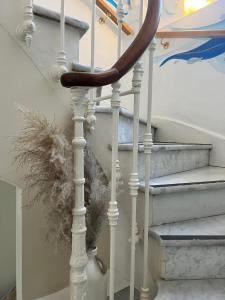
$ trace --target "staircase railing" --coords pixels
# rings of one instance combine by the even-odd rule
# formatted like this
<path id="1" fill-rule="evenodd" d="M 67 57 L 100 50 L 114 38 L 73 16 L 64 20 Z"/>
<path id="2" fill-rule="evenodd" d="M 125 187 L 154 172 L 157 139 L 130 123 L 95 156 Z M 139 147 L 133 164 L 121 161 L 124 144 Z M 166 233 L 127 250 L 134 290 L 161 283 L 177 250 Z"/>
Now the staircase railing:
<path id="1" fill-rule="evenodd" d="M 133 138 L 133 155 L 129 184 L 132 211 L 131 224 L 130 300 L 134 300 L 135 276 L 135 261 L 137 234 L 137 226 L 136 213 L 139 185 L 138 162 L 139 127 L 140 96 L 142 84 L 143 72 L 141 57 L 149 46 L 149 82 L 147 127 L 144 142 L 146 167 L 145 180 L 146 184 L 145 197 L 144 244 L 143 273 L 143 282 L 140 299 L 145 300 L 149 299 L 148 260 L 148 248 L 149 212 L 151 208 L 149 193 L 151 147 L 153 146 L 151 126 L 152 86 L 153 54 L 155 47 L 155 36 L 159 22 L 160 14 L 161 0 L 148 0 L 148 5 L 144 23 L 143 19 L 143 0 L 140 0 L 139 33 L 129 47 L 122 55 L 122 33 L 124 29 L 125 10 L 123 0 L 118 0 L 117 17 L 118 32 L 117 61 L 110 70 L 95 73 L 95 36 L 96 10 L 97 0 L 92 0 L 91 53 L 91 72 L 68 72 L 68 66 L 65 49 L 65 0 L 61 0 L 60 34 L 57 64 L 52 71 L 52 78 L 57 81 L 61 80 L 63 86 L 71 89 L 72 100 L 74 113 L 74 137 L 73 141 L 74 151 L 74 170 L 75 198 L 73 210 L 72 241 L 72 250 L 70 262 L 71 269 L 70 276 L 71 291 L 70 300 L 86 300 L 86 284 L 87 280 L 86 269 L 87 262 L 86 243 L 86 225 L 85 218 L 86 212 L 84 200 L 84 150 L 86 143 L 84 136 L 84 122 L 88 123 L 92 132 L 96 120 L 95 113 L 95 107 L 96 103 L 107 99 L 111 100 L 112 116 L 112 149 L 111 172 L 111 199 L 109 203 L 108 216 L 110 231 L 110 261 L 109 294 L 110 300 L 114 300 L 115 286 L 115 266 L 116 242 L 116 228 L 118 221 L 119 213 L 117 202 L 119 182 L 121 181 L 120 168 L 118 153 L 118 137 L 119 113 L 121 102 L 121 97 L 127 95 L 133 95 L 134 107 Z M 23 41 L 30 47 L 35 27 L 33 16 L 33 0 L 25 0 L 24 21 L 18 29 L 18 33 Z M 130 71 L 133 66 L 132 88 L 122 93 L 120 79 Z M 96 98 L 96 87 L 102 87 L 106 85 L 112 85 L 112 95 Z"/>
<path id="2" fill-rule="evenodd" d="M 112 68 L 106 71 L 97 73 L 92 73 L 72 72 L 64 74 L 61 78 L 61 82 L 63 86 L 69 88 L 77 86 L 85 86 L 92 87 L 103 86 L 111 84 L 117 81 L 123 77 L 130 69 L 146 50 L 154 36 L 157 30 L 158 25 L 159 21 L 159 13 L 156 12 L 160 10 L 160 1 L 148 1 L 148 7 L 144 23 L 135 39 L 128 49 L 124 53 L 112 67 Z M 119 4 L 118 6 L 118 12 L 119 10 Z"/>
<path id="3" fill-rule="evenodd" d="M 148 110 L 148 124 L 144 143 L 145 147 L 146 169 L 145 221 L 144 234 L 144 258 L 143 285 L 141 291 L 141 300 L 149 299 L 148 274 L 148 254 L 149 200 L 150 162 L 151 148 L 153 144 L 151 130 L 152 75 L 153 59 L 153 53 L 155 46 L 153 39 L 158 27 L 160 10 L 160 0 L 149 0 L 145 20 L 142 26 L 143 6 L 143 0 L 141 1 L 140 10 L 140 30 L 135 39 L 128 49 L 121 56 L 122 50 L 122 31 L 125 14 L 124 6 L 122 0 L 118 1 L 117 17 L 118 27 L 118 48 L 117 52 L 118 60 L 109 70 L 94 74 L 95 60 L 95 12 L 96 1 L 92 0 L 92 45 L 91 68 L 92 72 L 69 72 L 62 75 L 61 82 L 63 86 L 71 89 L 74 112 L 74 137 L 73 141 L 74 149 L 74 160 L 76 193 L 73 214 L 72 238 L 71 271 L 70 279 L 71 283 L 71 300 L 84 300 L 86 292 L 85 290 L 87 278 L 85 270 L 87 263 L 87 256 L 85 247 L 86 231 L 85 221 L 84 190 L 84 150 L 86 142 L 84 138 L 83 127 L 87 111 L 87 120 L 93 130 L 95 120 L 94 111 L 95 102 L 106 98 L 96 99 L 95 94 L 95 88 L 101 86 L 112 84 L 112 94 L 107 98 L 111 100 L 113 130 L 112 131 L 112 153 L 111 176 L 111 199 L 109 203 L 108 215 L 110 230 L 110 261 L 109 294 L 110 300 L 114 300 L 115 286 L 115 264 L 116 242 L 116 226 L 118 221 L 119 213 L 117 204 L 118 178 L 120 178 L 120 165 L 118 155 L 118 138 L 119 112 L 122 95 L 134 94 L 133 150 L 133 160 L 129 183 L 132 206 L 131 237 L 131 256 L 130 279 L 130 300 L 134 300 L 135 268 L 136 230 L 137 225 L 136 216 L 136 209 L 139 185 L 138 167 L 139 119 L 140 99 L 141 85 L 143 74 L 143 68 L 140 59 L 142 55 L 151 43 L 150 50 L 149 65 L 150 73 L 149 78 L 150 84 Z M 132 88 L 128 91 L 124 93 L 120 92 L 121 84 L 119 80 L 134 66 L 132 84 Z M 90 100 L 86 96 L 91 89 Z"/>
<path id="4" fill-rule="evenodd" d="M 116 226 L 118 221 L 119 213 L 117 203 L 118 182 L 120 177 L 120 165 L 118 155 L 118 136 L 119 114 L 121 99 L 122 95 L 134 95 L 133 149 L 133 159 L 129 183 L 132 208 L 131 233 L 131 256 L 130 279 L 130 300 L 134 300 L 135 270 L 135 256 L 137 223 L 136 218 L 136 209 L 139 185 L 138 166 L 139 121 L 140 99 L 141 86 L 143 74 L 143 68 L 140 58 L 145 51 L 149 46 L 149 84 L 148 115 L 147 128 L 144 143 L 145 148 L 146 170 L 145 180 L 146 184 L 145 199 L 144 251 L 143 268 L 143 284 L 141 290 L 141 300 L 149 299 L 148 260 L 148 242 L 149 219 L 150 199 L 149 195 L 150 165 L 151 149 L 153 145 L 151 130 L 152 79 L 153 61 L 153 54 L 155 47 L 155 42 L 154 37 L 156 33 L 159 21 L 161 0 L 148 0 L 148 6 L 146 16 L 143 25 L 143 0 L 141 0 L 140 9 L 140 30 L 130 47 L 122 54 L 122 31 L 125 14 L 124 6 L 122 0 L 118 1 L 117 17 L 118 27 L 118 48 L 117 52 L 118 60 L 109 70 L 94 74 L 95 60 L 95 11 L 96 1 L 92 0 L 92 45 L 91 68 L 92 72 L 69 72 L 62 75 L 61 82 L 63 86 L 71 89 L 72 98 L 74 110 L 74 137 L 73 141 L 74 149 L 75 178 L 76 192 L 73 213 L 71 266 L 71 300 L 85 300 L 85 290 L 87 277 L 85 271 L 87 263 L 87 256 L 85 246 L 86 227 L 85 224 L 84 185 L 85 181 L 84 174 L 84 155 L 83 153 L 86 143 L 83 132 L 83 127 L 86 115 L 92 131 L 95 123 L 94 109 L 96 101 L 111 99 L 112 117 L 112 150 L 111 173 L 111 199 L 109 203 L 108 216 L 110 231 L 110 261 L 109 294 L 110 300 L 114 300 L 115 286 L 115 264 L 116 242 Z M 134 66 L 133 72 L 132 85 L 131 89 L 125 92 L 121 92 L 121 84 L 119 80 Z M 95 98 L 95 88 L 112 84 L 112 94 L 108 96 L 99 98 Z M 87 96 L 89 90 L 91 90 L 89 101 Z"/>
<path id="5" fill-rule="evenodd" d="M 111 6 L 103 0 L 96 0 L 96 3 L 99 8 L 105 13 L 107 17 L 111 19 L 114 24 L 118 25 L 117 15 L 113 8 L 111 8 Z M 123 23 L 122 28 L 123 32 L 129 35 L 133 33 L 133 29 L 127 23 Z"/>
<path id="6" fill-rule="evenodd" d="M 219 29 L 215 30 L 185 30 L 167 31 L 158 31 L 156 35 L 157 38 L 220 38 L 225 37 L 225 30 Z"/>

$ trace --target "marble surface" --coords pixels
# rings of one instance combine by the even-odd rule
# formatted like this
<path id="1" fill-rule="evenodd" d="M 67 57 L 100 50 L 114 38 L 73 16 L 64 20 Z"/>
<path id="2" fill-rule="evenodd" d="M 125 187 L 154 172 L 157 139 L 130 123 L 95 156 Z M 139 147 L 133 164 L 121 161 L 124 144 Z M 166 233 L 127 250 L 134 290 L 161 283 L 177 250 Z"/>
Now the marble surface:
<path id="1" fill-rule="evenodd" d="M 162 250 L 161 265 L 161 277 L 168 280 L 179 279 L 198 279 L 225 278 L 225 215 L 221 215 L 207 218 L 165 225 L 152 227 L 150 233 L 153 237 L 160 236 L 161 240 L 158 246 Z"/>
<path id="2" fill-rule="evenodd" d="M 73 71 L 82 72 L 91 72 L 91 66 L 86 65 L 78 63 L 79 62 L 73 62 L 72 65 L 72 69 Z M 94 72 L 98 73 L 102 71 L 105 71 L 101 68 L 97 67 L 95 67 Z"/>
<path id="3" fill-rule="evenodd" d="M 175 235 L 179 236 L 182 235 L 195 236 L 199 235 L 203 236 L 212 235 L 224 235 L 225 237 L 225 215 L 221 215 L 219 216 L 215 216 L 193 220 L 186 221 L 157 226 L 153 226 L 151 229 L 152 232 L 154 232 L 159 235 L 171 235 L 175 236 Z"/>
<path id="4" fill-rule="evenodd" d="M 166 151 L 164 150 L 160 151 L 152 152 L 151 159 L 151 177 L 152 179 L 176 173 L 178 173 L 203 167 L 208 166 L 209 162 L 209 150 L 195 150 L 182 150 Z M 144 169 L 145 163 L 145 157 L 143 152 L 139 156 L 139 177 L 142 181 L 145 175 Z"/>
<path id="5" fill-rule="evenodd" d="M 109 106 L 97 106 L 96 109 L 96 113 L 110 113 L 111 115 L 112 111 L 112 108 Z M 120 108 L 120 115 L 133 120 L 133 114 L 126 109 L 127 108 L 121 107 Z M 139 119 L 140 123 L 144 123 L 142 124 L 147 125 L 147 121 L 141 118 Z M 153 125 L 151 126 L 155 128 L 156 130 L 157 128 Z"/>
<path id="6" fill-rule="evenodd" d="M 152 195 L 171 193 L 175 193 L 193 191 L 199 191 L 213 189 L 225 189 L 225 168 L 217 167 L 206 166 L 206 167 L 199 168 L 192 170 L 169 175 L 156 178 L 152 178 L 150 182 L 151 187 L 150 190 Z M 144 190 L 145 183 L 141 181 L 140 186 L 140 190 Z"/>
<path id="7" fill-rule="evenodd" d="M 119 143 L 123 144 L 126 143 L 130 143 L 133 139 L 133 114 L 131 113 L 126 109 L 121 107 L 120 110 L 119 126 L 118 133 L 118 139 Z M 111 107 L 97 106 L 96 108 L 97 120 L 101 121 L 98 114 L 102 114 L 102 119 L 104 116 L 104 114 L 112 114 L 112 110 Z M 144 136 L 146 129 L 146 121 L 141 119 L 140 118 L 139 131 L 139 139 L 140 141 L 144 141 Z M 155 138 L 156 130 L 157 130 L 153 125 L 152 127 L 152 131 L 153 141 Z M 103 119 L 108 123 L 112 120 L 108 118 L 108 116 L 107 115 L 107 119 Z"/>
<path id="8" fill-rule="evenodd" d="M 151 162 L 151 178 L 156 178 L 172 174 L 178 173 L 208 166 L 209 162 L 209 158 L 211 147 L 211 145 L 182 144 L 169 143 L 164 144 L 160 143 L 160 144 L 155 143 L 152 149 Z M 145 162 L 144 147 L 141 143 L 139 146 L 139 176 L 140 180 L 143 180 L 145 173 Z M 133 145 L 128 143 L 128 144 L 119 144 L 120 156 L 122 157 L 125 155 L 132 157 L 132 153 Z"/>
<path id="9" fill-rule="evenodd" d="M 220 189 L 215 182 L 212 187 L 203 185 L 205 189 L 199 190 L 186 190 L 180 189 L 173 193 L 161 193 L 152 195 L 153 209 L 152 208 L 153 215 L 153 225 L 158 225 L 179 222 L 218 215 L 225 214 L 225 184 L 223 184 L 223 189 L 220 185 Z M 218 188 L 216 190 L 214 185 Z M 181 186 L 177 186 L 178 189 Z"/>
<path id="10" fill-rule="evenodd" d="M 218 279 L 212 280 L 189 280 L 167 281 L 159 281 L 159 290 L 158 295 L 155 300 L 225 300 L 225 279 L 222 280 Z"/>
<path id="11" fill-rule="evenodd" d="M 49 9 L 42 7 L 43 6 L 34 5 L 33 9 L 34 13 L 34 15 L 41 17 L 47 18 L 47 19 L 55 21 L 60 22 L 60 15 L 59 13 Z M 65 21 L 66 24 L 71 26 L 79 30 L 82 37 L 85 33 L 86 33 L 89 28 L 89 27 L 88 23 L 73 18 L 68 16 L 66 16 Z"/>
<path id="12" fill-rule="evenodd" d="M 191 144 L 169 143 L 161 143 L 155 142 L 152 148 L 152 152 L 163 151 L 172 151 L 191 150 L 210 150 L 212 149 L 212 145 L 208 144 Z M 133 147 L 133 144 L 131 143 L 127 143 L 125 144 L 120 144 L 119 146 L 119 150 L 122 151 L 132 151 Z M 139 143 L 139 152 L 144 152 L 144 145 L 141 143 Z"/>
<path id="13" fill-rule="evenodd" d="M 155 178 L 151 180 L 150 184 L 153 186 L 162 185 L 171 185 L 178 184 L 195 183 L 208 182 L 225 181 L 225 168 L 218 167 L 214 167 L 206 166 L 208 167 L 200 168 L 195 170 L 183 172 L 178 174 L 174 174 L 169 176 L 164 176 L 159 178 Z"/>
<path id="14" fill-rule="evenodd" d="M 165 246 L 163 259 L 161 277 L 168 280 L 179 279 L 206 279 L 221 278 L 225 278 L 225 243 L 224 245 L 196 246 L 189 246 L 171 247 Z"/>

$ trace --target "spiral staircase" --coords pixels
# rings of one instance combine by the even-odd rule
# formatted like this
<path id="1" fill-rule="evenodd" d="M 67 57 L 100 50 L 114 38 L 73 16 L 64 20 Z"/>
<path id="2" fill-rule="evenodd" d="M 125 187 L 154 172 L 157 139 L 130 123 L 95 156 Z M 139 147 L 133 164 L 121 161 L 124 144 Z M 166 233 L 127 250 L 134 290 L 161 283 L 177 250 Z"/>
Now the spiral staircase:
<path id="1" fill-rule="evenodd" d="M 90 145 L 107 176 L 112 180 L 112 188 L 113 194 L 108 213 L 110 228 L 106 233 L 108 241 L 110 235 L 111 258 L 107 252 L 106 260 L 109 265 L 109 299 L 123 300 L 127 299 L 188 300 L 220 300 L 225 298 L 225 168 L 213 164 L 212 156 L 218 149 L 204 137 L 197 144 L 195 134 L 190 134 L 190 140 L 178 139 L 175 131 L 165 137 L 163 125 L 151 118 L 152 84 L 153 55 L 155 48 L 152 38 L 156 32 L 160 1 L 155 0 L 150 4 L 146 23 L 151 16 L 151 25 L 146 33 L 146 26 L 138 42 L 139 49 L 129 53 L 128 60 L 118 58 L 118 62 L 107 72 L 95 68 L 94 64 L 89 68 L 78 63 L 79 59 L 79 42 L 89 28 L 88 24 L 39 6 L 32 5 L 32 1 L 27 1 L 25 11 L 23 1 L 3 0 L 0 12 L 0 31 L 1 45 L 0 65 L 1 88 L 4 99 L 0 113 L 1 165 L 0 177 L 19 186 L 25 186 L 20 181 L 22 174 L 20 170 L 16 173 L 12 165 L 11 141 L 7 137 L 17 136 L 21 123 L 13 104 L 14 100 L 34 110 L 41 110 L 49 117 L 55 114 L 56 123 L 63 125 L 70 109 L 70 93 L 51 79 L 61 79 L 62 85 L 71 89 L 74 108 L 74 119 L 78 129 L 74 138 L 75 156 L 80 157 L 84 144 L 81 124 L 85 119 L 92 133 L 89 138 Z M 85 237 L 83 203 L 78 201 L 77 214 L 73 218 L 80 218 L 79 229 L 74 222 L 74 245 L 80 245 L 72 254 L 71 272 L 72 284 L 75 288 L 72 299 L 82 299 L 84 282 L 85 258 L 82 248 Z M 149 81 L 148 119 L 144 120 L 139 117 L 139 107 L 135 105 L 133 114 L 120 106 L 119 98 L 127 94 L 134 103 L 140 103 L 140 95 L 142 70 L 138 60 L 150 43 L 149 74 L 144 79 Z M 48 284 L 34 280 L 32 292 L 26 293 L 24 285 L 24 296 L 17 300 L 52 299 L 45 295 L 55 292 L 55 279 L 61 288 L 67 284 L 67 277 L 62 283 L 60 273 L 52 280 L 50 271 Z M 95 100 L 92 93 L 89 100 L 85 100 L 87 88 L 104 86 L 112 84 L 112 94 L 105 96 L 98 94 Z M 123 92 L 117 82 L 134 66 L 131 90 Z M 76 186 L 82 187 L 82 163 L 77 163 Z M 59 272 L 52 256 L 48 266 L 54 273 Z M 122 30 L 124 13 L 119 10 L 118 15 L 119 30 Z M 118 187 L 117 176 L 124 183 L 117 199 L 116 192 Z M 24 280 L 30 278 L 29 268 L 25 266 L 23 272 Z M 113 99 L 111 105 L 101 106 L 102 101 Z M 41 277 L 44 269 L 36 269 L 36 278 Z M 86 116 L 82 108 L 82 101 L 86 101 Z M 101 103 L 95 109 L 93 103 L 96 101 Z M 61 37 L 59 40 L 59 24 L 61 24 Z M 67 59 L 65 73 L 65 48 Z M 81 230 L 81 235 L 77 234 L 76 230 Z M 28 49 L 26 43 L 32 45 Z M 132 46 L 137 49 L 137 43 Z M 62 47 L 59 51 L 60 40 Z M 36 250 L 31 246 L 30 251 Z M 9 115 L 13 122 L 9 122 Z M 22 16 L 24 11 L 24 23 Z"/>

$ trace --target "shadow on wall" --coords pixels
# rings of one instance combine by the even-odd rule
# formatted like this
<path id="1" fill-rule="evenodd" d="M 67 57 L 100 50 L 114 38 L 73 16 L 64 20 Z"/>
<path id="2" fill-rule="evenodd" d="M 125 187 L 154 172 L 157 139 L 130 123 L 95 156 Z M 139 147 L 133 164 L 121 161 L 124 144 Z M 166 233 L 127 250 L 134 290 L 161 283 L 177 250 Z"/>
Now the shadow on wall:
<path id="1" fill-rule="evenodd" d="M 10 295 L 12 300 L 17 298 L 15 297 L 16 277 L 16 187 L 2 181 L 0 181 L 0 300 L 8 300 Z"/>

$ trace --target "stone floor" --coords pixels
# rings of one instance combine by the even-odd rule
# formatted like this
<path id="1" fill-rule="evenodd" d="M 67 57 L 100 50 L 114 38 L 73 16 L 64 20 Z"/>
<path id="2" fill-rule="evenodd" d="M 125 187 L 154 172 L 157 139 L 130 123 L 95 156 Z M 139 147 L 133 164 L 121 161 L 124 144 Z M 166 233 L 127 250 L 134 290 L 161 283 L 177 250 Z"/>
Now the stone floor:
<path id="1" fill-rule="evenodd" d="M 125 289 L 119 292 L 115 295 L 115 300 L 129 300 L 129 288 L 128 288 L 126 289 Z M 136 289 L 135 293 L 135 297 L 134 300 L 139 300 L 139 293 Z"/>

